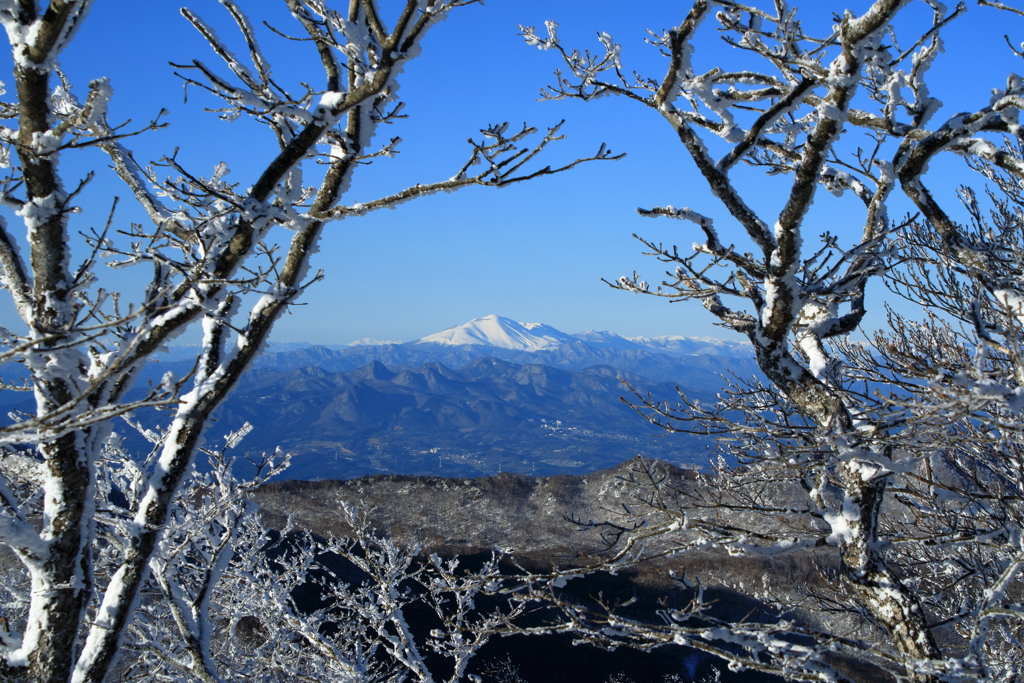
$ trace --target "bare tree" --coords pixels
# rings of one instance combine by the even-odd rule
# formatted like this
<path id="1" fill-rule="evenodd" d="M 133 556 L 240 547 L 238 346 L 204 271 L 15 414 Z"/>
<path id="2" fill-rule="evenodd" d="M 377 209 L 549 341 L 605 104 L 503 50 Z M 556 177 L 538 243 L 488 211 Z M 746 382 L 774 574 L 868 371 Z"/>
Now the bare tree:
<path id="1" fill-rule="evenodd" d="M 0 1 L 0 19 L 10 40 L 14 64 L 14 99 L 0 106 L 9 127 L 0 128 L 3 206 L 12 211 L 0 226 L 0 282 L 9 294 L 28 332 L 2 330 L 0 361 L 18 363 L 28 379 L 4 382 L 4 389 L 30 391 L 37 407 L 0 429 L 0 541 L 17 556 L 31 581 L 21 620 L 5 613 L 0 630 L 0 676 L 44 682 L 101 681 L 109 670 L 142 599 L 139 593 L 153 570 L 175 565 L 158 550 L 173 541 L 171 516 L 195 462 L 209 418 L 262 347 L 276 319 L 321 275 L 309 263 L 325 225 L 414 198 L 474 185 L 499 187 L 574 167 L 526 167 L 559 134 L 554 126 L 532 146 L 523 146 L 535 130 L 491 126 L 470 147 L 466 164 L 442 181 L 415 185 L 388 197 L 346 205 L 344 195 L 358 166 L 391 155 L 397 139 L 373 148 L 376 128 L 398 114 L 397 75 L 416 54 L 421 38 L 440 18 L 476 0 L 407 0 L 386 18 L 373 0 L 353 0 L 335 11 L 324 0 L 285 0 L 304 42 L 315 47 L 324 73 L 318 90 L 306 85 L 295 95 L 273 78 L 255 27 L 235 1 L 220 0 L 239 28 L 245 58 L 238 58 L 195 12 L 181 11 L 227 68 L 222 72 L 198 60 L 177 66 L 184 80 L 221 98 L 224 116 L 247 116 L 269 127 L 278 141 L 251 189 L 229 182 L 224 162 L 206 176 L 186 169 L 171 155 L 152 168 L 140 165 L 125 144 L 134 131 L 107 121 L 110 82 L 97 78 L 80 98 L 59 69 L 59 58 L 87 15 L 90 0 L 52 0 L 44 7 L 34 0 Z M 69 234 L 76 196 L 88 180 L 61 177 L 59 159 L 83 147 L 100 147 L 149 218 L 149 224 L 120 227 L 116 215 L 86 236 L 88 253 L 74 254 Z M 152 354 L 191 325 L 201 327 L 202 345 L 192 373 L 139 388 L 137 379 Z M 116 421 L 145 406 L 160 408 L 168 418 L 160 430 L 148 430 L 156 450 L 134 463 L 112 442 Z M 138 299 L 103 287 L 102 264 L 153 273 Z M 206 615 L 205 597 L 191 618 L 179 609 L 185 635 L 199 633 L 185 622 Z M 225 548 L 213 547 L 214 569 L 213 580 L 224 570 Z M 155 580 L 174 594 L 173 574 L 156 572 Z M 128 508 L 115 509 L 114 499 L 131 501 Z M 143 129 L 162 127 L 158 116 Z M 603 147 L 592 159 L 611 158 Z"/>
<path id="2" fill-rule="evenodd" d="M 153 559 L 149 593 L 125 635 L 126 653 L 119 665 L 119 680 L 280 681 L 348 681 L 354 683 L 412 680 L 424 682 L 463 680 L 470 660 L 494 634 L 508 631 L 503 622 L 518 617 L 526 607 L 516 600 L 491 600 L 491 610 L 476 601 L 505 589 L 495 555 L 477 571 L 466 571 L 457 560 L 423 555 L 420 547 L 404 548 L 372 531 L 363 512 L 343 505 L 339 515 L 351 530 L 348 538 L 318 538 L 307 531 L 289 528 L 269 533 L 251 505 L 238 505 L 246 487 L 233 480 L 226 460 L 217 453 L 217 466 L 209 476 L 194 479 L 177 498 L 161 546 Z"/>
<path id="3" fill-rule="evenodd" d="M 1016 680 L 1022 663 L 1024 454 L 1020 441 L 1021 388 L 1022 186 L 1024 167 L 1019 145 L 1022 80 L 1013 74 L 977 110 L 945 117 L 927 82 L 928 69 L 943 49 L 942 29 L 968 10 L 928 0 L 932 20 L 907 39 L 903 0 L 876 0 L 863 13 L 834 14 L 831 31 L 812 36 L 784 0 L 765 8 L 724 0 L 696 0 L 680 25 L 648 39 L 669 61 L 662 79 L 628 74 L 619 47 L 606 33 L 596 54 L 564 49 L 551 22 L 546 37 L 524 27 L 527 43 L 558 52 L 565 64 L 546 97 L 583 99 L 616 94 L 648 107 L 671 126 L 714 197 L 741 230 L 736 243 L 724 237 L 713 220 L 691 208 L 639 209 L 640 214 L 691 221 L 703 235 L 690 253 L 642 239 L 649 252 L 671 268 L 659 287 L 634 275 L 610 284 L 624 291 L 701 302 L 722 326 L 747 336 L 768 383 L 737 381 L 714 407 L 686 399 L 670 404 L 638 393 L 640 410 L 664 429 L 717 435 L 737 466 L 722 465 L 697 488 L 684 486 L 641 460 L 627 483 L 635 488 L 636 505 L 603 524 L 616 563 L 710 546 L 753 555 L 815 551 L 822 559 L 820 580 L 798 602 L 767 587 L 754 592 L 778 610 L 775 619 L 737 623 L 714 619 L 697 586 L 690 608 L 664 612 L 662 624 L 640 623 L 612 609 L 583 609 L 535 586 L 562 607 L 568 624 L 594 643 L 648 647 L 673 642 L 696 646 L 733 664 L 800 680 L 843 680 L 842 656 L 868 661 L 900 680 Z M 850 340 L 866 315 L 868 283 L 881 280 L 914 303 L 930 308 L 933 316 L 920 324 L 891 313 L 890 329 L 865 343 Z M 948 152 L 966 157 L 974 179 L 993 187 L 987 204 L 968 189 L 962 192 L 966 221 L 954 220 L 956 199 L 930 193 L 926 171 L 933 159 Z M 852 191 L 862 209 L 859 235 L 839 235 L 817 225 L 811 206 L 822 187 L 837 195 Z M 741 161 L 786 179 L 779 214 L 759 215 L 733 176 Z M 738 70 L 697 66 L 704 23 L 717 22 L 718 35 L 749 65 Z M 887 209 L 900 192 L 920 214 L 894 225 Z M 1021 15 L 1003 3 L 980 3 Z"/>

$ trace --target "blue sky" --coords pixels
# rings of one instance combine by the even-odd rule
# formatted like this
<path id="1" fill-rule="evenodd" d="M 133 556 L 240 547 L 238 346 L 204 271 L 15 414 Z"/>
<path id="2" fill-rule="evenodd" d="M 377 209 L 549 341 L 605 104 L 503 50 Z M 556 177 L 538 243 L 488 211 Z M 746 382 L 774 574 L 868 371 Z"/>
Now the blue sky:
<path id="1" fill-rule="evenodd" d="M 402 74 L 401 91 L 409 118 L 382 132 L 403 137 L 399 156 L 362 169 L 345 203 L 370 200 L 413 183 L 450 178 L 467 155 L 465 140 L 487 124 L 506 121 L 544 127 L 565 119 L 566 141 L 550 149 L 545 163 L 557 164 L 594 151 L 601 142 L 628 156 L 621 161 L 589 164 L 566 174 L 500 190 L 478 188 L 429 198 L 331 226 L 314 263 L 327 275 L 277 327 L 273 340 L 341 344 L 365 337 L 407 341 L 489 313 L 548 324 L 568 332 L 606 328 L 623 334 L 727 336 L 697 304 L 679 304 L 612 291 L 601 282 L 637 270 L 653 282 L 661 270 L 629 235 L 635 232 L 685 248 L 696 237 L 690 224 L 639 218 L 634 209 L 668 204 L 685 205 L 726 222 L 669 127 L 649 109 L 610 97 L 592 103 L 535 101 L 558 64 L 555 54 L 527 46 L 517 34 L 517 24 L 537 25 L 554 18 L 565 45 L 599 48 L 594 32 L 607 31 L 622 45 L 625 67 L 659 78 L 666 67 L 654 49 L 644 44 L 645 28 L 657 30 L 679 23 L 688 4 L 655 0 L 623 6 L 622 2 L 562 0 L 492 0 L 486 5 L 458 9 L 425 39 L 423 54 Z M 100 0 L 62 62 L 80 92 L 92 78 L 109 75 L 115 92 L 110 119 L 144 121 L 166 107 L 170 126 L 132 141 L 138 159 L 157 159 L 179 147 L 179 160 L 205 176 L 219 160 L 227 162 L 236 181 L 247 186 L 276 151 L 268 132 L 247 121 L 224 122 L 202 109 L 216 103 L 194 89 L 184 103 L 182 84 L 168 64 L 197 58 L 216 66 L 216 58 L 177 11 L 181 3 L 164 0 Z M 1003 32 L 1024 41 L 1024 22 L 1008 14 L 975 6 L 946 33 L 947 53 L 934 69 L 932 89 L 952 113 L 987 105 L 989 89 L 1003 85 L 1008 72 L 1024 68 L 1001 41 Z M 321 89 L 322 74 L 311 47 L 265 34 L 265 45 L 279 77 L 292 88 L 301 80 Z M 83 196 L 77 229 L 103 225 L 113 195 L 129 196 L 116 180 L 102 173 Z M 825 230 L 856 230 L 859 216 L 852 199 L 821 194 L 811 218 Z M 786 185 L 745 170 L 739 175 L 752 203 L 770 215 Z M 291 32 L 292 24 L 280 0 L 241 0 L 251 16 Z M 215 25 L 226 40 L 238 44 L 226 13 L 215 0 L 197 0 L 186 5 Z M 710 21 L 694 62 L 703 70 L 735 56 L 716 42 Z M 89 168 L 105 166 L 100 154 L 88 151 L 62 161 L 69 185 Z M 830 11 L 820 7 L 864 9 L 863 2 L 813 2 L 804 13 L 808 24 L 828 26 Z M 951 191 L 963 173 L 956 160 L 932 169 L 934 186 Z M 142 216 L 125 200 L 116 217 L 123 224 Z M 881 324 L 882 292 L 874 292 L 872 324 Z M 920 1 L 908 9 L 907 23 L 923 17 L 928 8 Z M 126 290 L 139 285 L 130 276 L 117 273 L 113 280 Z M 0 321 L 11 322 L 11 311 L 3 309 Z M 400 3 L 384 0 L 385 14 Z"/>

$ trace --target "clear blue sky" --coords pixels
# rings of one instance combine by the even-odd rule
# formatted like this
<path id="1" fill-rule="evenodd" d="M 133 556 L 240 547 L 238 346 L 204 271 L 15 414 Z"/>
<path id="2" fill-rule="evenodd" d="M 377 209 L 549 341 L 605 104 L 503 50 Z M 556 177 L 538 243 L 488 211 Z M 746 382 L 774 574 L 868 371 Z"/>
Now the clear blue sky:
<path id="1" fill-rule="evenodd" d="M 330 229 L 313 264 L 326 270 L 326 279 L 307 292 L 304 305 L 280 322 L 273 340 L 339 344 L 363 337 L 408 341 L 488 313 L 549 324 L 568 332 L 606 328 L 624 334 L 726 335 L 697 304 L 679 304 L 612 291 L 601 282 L 637 270 L 654 282 L 660 265 L 643 255 L 631 232 L 685 247 L 696 237 L 690 224 L 638 218 L 634 209 L 666 204 L 685 205 L 726 221 L 667 125 L 650 111 L 632 103 L 608 98 L 591 103 L 535 101 L 541 86 L 550 82 L 557 55 L 527 46 L 517 34 L 517 24 L 542 25 L 545 18 L 558 21 L 564 44 L 600 49 L 594 32 L 607 30 L 622 46 L 625 66 L 656 78 L 664 74 L 664 62 L 644 40 L 646 27 L 657 30 L 679 23 L 689 3 L 657 0 L 629 4 L 600 0 L 490 0 L 487 5 L 459 9 L 425 39 L 423 55 L 407 68 L 400 85 L 409 118 L 382 132 L 404 138 L 399 156 L 362 169 L 345 203 L 369 200 L 411 184 L 449 178 L 467 156 L 466 140 L 486 124 L 507 121 L 544 127 L 565 119 L 566 142 L 551 148 L 545 161 L 554 165 L 594 151 L 600 142 L 628 155 L 623 161 L 587 165 L 569 173 L 498 191 L 480 188 L 423 199 L 394 210 L 336 223 Z M 202 109 L 215 101 L 192 89 L 184 104 L 182 84 L 168 64 L 197 58 L 226 71 L 178 12 L 180 3 L 166 0 L 98 0 L 62 64 L 81 93 L 90 79 L 109 75 L 115 92 L 111 119 L 144 121 L 166 107 L 170 127 L 131 142 L 139 160 L 156 159 L 180 147 L 179 160 L 205 175 L 216 162 L 226 161 L 243 187 L 250 184 L 276 149 L 267 132 L 247 121 L 223 122 Z M 1003 32 L 1024 41 L 1024 20 L 972 5 L 967 17 L 946 31 L 947 53 L 935 68 L 932 91 L 947 103 L 947 113 L 987 105 L 989 89 L 1003 85 L 1008 72 L 1024 68 L 1002 43 Z M 278 39 L 265 31 L 265 43 L 279 79 L 296 89 L 300 80 L 322 89 L 323 78 L 311 46 Z M 76 229 L 103 225 L 112 194 L 129 195 L 105 174 L 88 189 Z M 857 228 L 859 213 L 849 197 L 838 201 L 822 191 L 812 218 L 824 229 Z M 293 23 L 280 0 L 241 0 L 251 17 L 292 32 Z M 777 205 L 783 185 L 743 172 L 754 205 L 767 210 Z M 186 5 L 214 24 L 225 39 L 239 45 L 227 14 L 215 0 L 197 0 Z M 868 2 L 817 2 L 802 8 L 808 24 L 827 25 L 832 9 L 864 9 Z M 714 41 L 712 21 L 694 61 L 701 71 L 732 56 Z M 63 162 L 69 184 L 88 167 L 105 165 L 99 153 L 84 153 Z M 960 167 L 953 163 L 934 169 L 935 184 L 952 189 Z M 142 220 L 140 215 L 123 200 L 118 221 Z M 928 7 L 917 1 L 907 20 L 922 16 Z M 122 288 L 139 286 L 128 276 L 117 274 Z M 11 321 L 10 309 L 2 309 L 0 321 Z M 401 3 L 384 0 L 385 13 Z M 871 308 L 882 312 L 878 295 Z"/>

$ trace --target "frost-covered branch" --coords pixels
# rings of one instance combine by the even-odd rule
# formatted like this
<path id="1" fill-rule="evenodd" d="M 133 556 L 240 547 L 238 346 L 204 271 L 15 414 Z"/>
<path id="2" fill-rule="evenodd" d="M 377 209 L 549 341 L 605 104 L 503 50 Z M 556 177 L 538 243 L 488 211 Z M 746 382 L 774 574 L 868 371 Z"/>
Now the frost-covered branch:
<path id="1" fill-rule="evenodd" d="M 247 517 L 229 496 L 186 529 L 177 524 L 200 499 L 194 471 L 211 417 L 264 346 L 275 323 L 321 275 L 310 263 L 326 224 L 361 213 L 347 193 L 357 168 L 393 153 L 393 143 L 373 152 L 378 124 L 399 119 L 398 79 L 428 30 L 453 10 L 474 3 L 470 0 L 409 0 L 384 13 L 373 0 L 358 0 L 338 9 L 321 0 L 284 0 L 300 32 L 316 45 L 321 76 L 305 77 L 293 92 L 277 79 L 261 45 L 266 33 L 234 0 L 220 2 L 238 29 L 239 52 L 195 11 L 182 14 L 210 48 L 214 63 L 197 58 L 176 65 L 186 86 L 216 100 L 221 118 L 248 117 L 268 127 L 273 138 L 250 188 L 234 183 L 226 161 L 205 173 L 186 166 L 176 152 L 149 167 L 137 162 L 128 144 L 132 136 L 164 126 L 162 109 L 138 129 L 110 123 L 111 82 L 99 77 L 78 93 L 57 61 L 88 12 L 87 0 L 53 0 L 42 10 L 34 2 L 0 3 L 0 18 L 12 47 L 15 87 L 13 100 L 0 105 L 0 115 L 13 120 L 0 129 L 0 207 L 0 283 L 10 294 L 27 332 L 0 331 L 0 361 L 17 364 L 25 380 L 0 386 L 31 390 L 36 406 L 0 426 L 0 540 L 15 548 L 29 581 L 18 629 L 1 635 L 0 677 L 54 683 L 103 681 L 115 665 L 125 637 L 154 589 L 163 594 L 178 635 L 167 635 L 157 660 L 208 682 L 222 676 L 209 644 L 215 621 L 212 601 Z M 114 209 L 104 228 L 84 232 L 85 254 L 70 232 L 80 194 L 92 175 L 66 188 L 60 159 L 90 147 L 101 149 L 149 219 L 149 225 L 126 224 Z M 525 129 L 516 136 L 495 130 L 472 150 L 485 172 L 433 186 L 418 185 L 371 204 L 371 208 L 471 184 L 496 187 L 567 170 L 584 161 L 614 158 L 602 148 L 596 156 L 545 167 L 535 156 L 558 138 L 557 127 L 533 147 L 519 148 Z M 190 328 L 200 329 L 201 349 L 184 377 L 155 374 L 150 362 L 170 341 Z M 131 454 L 113 435 L 122 416 L 140 425 L 154 448 L 150 454 Z M 134 293 L 111 291 L 102 275 L 107 266 L 144 272 L 147 284 Z M 219 490 L 245 490 L 220 470 Z M 110 485 L 111 470 L 124 477 Z M 288 35 L 278 27 L 265 36 Z"/>
<path id="2" fill-rule="evenodd" d="M 564 139 L 558 133 L 562 123 L 550 128 L 546 136 L 533 148 L 518 148 L 518 144 L 525 136 L 537 133 L 536 129 L 524 127 L 522 131 L 508 138 L 504 136 L 508 123 L 482 130 L 488 142 L 469 141 L 474 150 L 470 158 L 455 176 L 447 180 L 429 184 L 416 185 L 389 196 L 367 202 L 334 209 L 330 216 L 339 217 L 363 214 L 383 208 L 390 208 L 416 198 L 440 192 L 449 192 L 469 186 L 502 187 L 549 175 L 567 171 L 579 164 L 591 161 L 616 160 L 623 158 L 624 154 L 614 155 L 602 145 L 594 156 L 576 159 L 562 166 L 555 168 L 548 166 L 516 175 L 524 165 L 544 149 L 550 142 Z M 479 173 L 472 176 L 467 173 L 468 169 L 479 164 L 487 166 Z"/>
<path id="3" fill-rule="evenodd" d="M 878 0 L 863 10 L 834 14 L 831 31 L 812 36 L 787 2 L 774 2 L 771 10 L 739 2 L 695 0 L 680 25 L 648 39 L 668 61 L 663 77 L 624 79 L 625 50 L 607 36 L 596 54 L 564 48 L 551 25 L 546 39 L 524 28 L 527 43 L 558 54 L 563 66 L 545 95 L 554 100 L 620 95 L 653 111 L 678 135 L 683 155 L 703 177 L 702 191 L 743 229 L 727 234 L 694 193 L 682 210 L 670 205 L 638 210 L 641 215 L 679 219 L 693 224 L 700 238 L 687 250 L 640 238 L 648 253 L 669 267 L 658 285 L 636 274 L 608 281 L 617 290 L 701 303 L 722 325 L 749 338 L 763 378 L 730 384 L 714 406 L 684 396 L 671 403 L 634 390 L 637 411 L 664 430 L 715 436 L 728 459 L 698 487 L 668 482 L 641 463 L 627 483 L 636 493 L 626 514 L 597 524 L 612 542 L 607 566 L 614 567 L 625 547 L 654 558 L 711 546 L 734 554 L 823 553 L 820 584 L 808 586 L 799 604 L 826 614 L 846 614 L 865 630 L 848 639 L 838 618 L 800 625 L 781 612 L 766 624 L 730 623 L 702 632 L 684 619 L 655 627 L 625 620 L 617 609 L 588 613 L 556 599 L 573 629 L 611 648 L 618 642 L 650 648 L 676 637 L 718 648 L 717 639 L 741 649 L 717 654 L 734 664 L 801 680 L 840 678 L 830 651 L 871 663 L 904 680 L 1010 680 L 1020 656 L 1008 653 L 1023 627 L 1017 616 L 1022 474 L 1019 452 L 1022 368 L 1019 146 L 995 136 L 1019 134 L 1020 78 L 1012 75 L 971 113 L 943 114 L 928 72 L 944 50 L 943 33 L 969 9 L 929 1 L 929 17 L 913 27 L 905 2 Z M 951 152 L 968 158 L 967 172 L 991 186 L 986 210 L 970 190 L 962 193 L 971 224 L 955 221 L 953 210 L 928 190 L 928 163 Z M 871 306 L 871 283 L 882 282 L 936 315 L 919 325 L 891 313 L 890 330 L 864 345 L 851 340 Z M 858 230 L 839 228 L 811 205 L 831 198 L 821 188 L 838 197 L 851 190 L 859 202 L 835 206 Z M 728 71 L 705 58 L 705 36 L 734 48 Z M 914 202 L 921 214 L 894 225 L 888 211 L 897 192 Z M 766 182 L 783 201 L 777 212 L 757 212 L 747 194 L 764 195 Z M 988 612 L 987 598 L 1012 584 L 1015 592 L 1007 610 Z M 749 189 L 735 171 L 741 161 L 770 175 Z M 782 605 L 773 590 L 764 590 L 766 604 Z"/>

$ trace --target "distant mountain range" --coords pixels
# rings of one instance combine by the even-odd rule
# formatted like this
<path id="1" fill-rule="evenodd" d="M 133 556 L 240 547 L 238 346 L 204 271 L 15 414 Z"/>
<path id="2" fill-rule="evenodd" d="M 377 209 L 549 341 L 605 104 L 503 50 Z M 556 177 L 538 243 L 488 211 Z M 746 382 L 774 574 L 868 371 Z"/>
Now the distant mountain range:
<path id="1" fill-rule="evenodd" d="M 580 473 L 611 466 L 637 454 L 682 463 L 706 460 L 706 440 L 681 438 L 656 438 L 664 432 L 648 423 L 619 399 L 628 392 L 616 375 L 668 399 L 676 396 L 673 383 L 656 383 L 601 365 L 574 371 L 544 365 L 511 363 L 492 357 L 478 358 L 458 370 L 434 361 L 417 367 L 385 365 L 377 360 L 355 370 L 332 372 L 314 366 L 282 371 L 264 367 L 251 371 L 216 416 L 221 429 L 234 429 L 248 421 L 258 428 L 243 442 L 243 449 L 258 452 L 280 447 L 294 455 L 289 478 L 347 478 L 378 472 L 463 477 L 510 471 L 541 475 L 569 472 Z"/>
<path id="2" fill-rule="evenodd" d="M 703 337 L 665 336 L 653 338 L 638 337 L 624 337 L 612 332 L 590 330 L 574 334 L 567 334 L 543 323 L 522 323 L 500 316 L 491 314 L 408 343 L 412 345 L 436 344 L 445 345 L 477 345 L 529 351 L 549 350 L 564 344 L 581 341 L 597 347 L 614 348 L 622 350 L 648 349 L 681 355 L 705 354 L 743 357 L 751 354 L 749 342 Z"/>
<path id="3" fill-rule="evenodd" d="M 565 333 L 541 323 L 522 323 L 491 314 L 411 342 L 341 346 L 296 346 L 262 355 L 217 416 L 224 428 L 233 429 L 248 421 L 258 427 L 244 442 L 248 450 L 268 450 L 279 445 L 295 455 L 289 478 L 343 478 L 379 473 L 475 477 L 505 471 L 542 475 L 589 472 L 641 454 L 682 465 L 707 463 L 709 439 L 665 432 L 651 425 L 619 399 L 636 399 L 622 381 L 661 400 L 678 400 L 677 386 L 690 397 L 712 402 L 723 386 L 723 373 L 747 377 L 758 372 L 747 343 L 689 337 L 626 338 L 610 332 Z"/>
<path id="4" fill-rule="evenodd" d="M 627 338 L 605 330 L 568 334 L 541 323 L 522 323 L 491 314 L 411 342 L 323 346 L 300 343 L 270 344 L 216 414 L 206 442 L 215 447 L 220 437 L 248 421 L 256 427 L 238 449 L 240 456 L 282 447 L 295 455 L 288 479 L 346 478 L 378 473 L 476 477 L 506 471 L 540 475 L 587 472 L 614 465 L 639 453 L 681 465 L 707 462 L 708 439 L 664 432 L 648 423 L 619 399 L 634 398 L 628 386 L 666 402 L 678 399 L 677 386 L 690 397 L 712 402 L 724 383 L 722 377 L 731 373 L 744 378 L 758 373 L 748 344 L 736 341 L 689 337 Z M 142 378 L 154 381 L 168 371 L 183 375 L 191 370 L 199 347 L 173 346 L 153 358 Z M 28 395 L 0 391 L 0 403 L 16 408 Z M 158 417 L 152 412 L 142 420 L 156 424 Z M 21 368 L 8 366 L 10 376 Z"/>
<path id="5" fill-rule="evenodd" d="M 591 349 L 612 349 L 620 351 L 652 351 L 674 356 L 706 355 L 750 359 L 752 352 L 750 344 L 744 341 L 703 337 L 665 336 L 650 338 L 640 336 L 624 337 L 613 332 L 590 330 L 573 334 L 568 334 L 543 323 L 522 323 L 494 314 L 478 318 L 410 342 L 380 341 L 367 338 L 345 345 L 334 344 L 320 345 L 303 342 L 268 342 L 265 356 L 269 356 L 315 348 L 334 352 L 340 357 L 376 357 L 383 353 L 405 358 L 436 357 L 447 352 L 460 352 L 465 360 L 502 352 L 529 352 L 552 351 L 564 345 L 582 342 Z M 199 345 L 171 345 L 164 351 L 163 359 L 169 361 L 193 359 L 199 350 Z"/>
<path id="6" fill-rule="evenodd" d="M 518 364 L 536 364 L 571 370 L 582 370 L 599 364 L 634 374 L 646 381 L 680 383 L 690 390 L 715 392 L 722 386 L 720 374 L 732 372 L 744 377 L 757 373 L 750 345 L 741 341 L 676 336 L 627 338 L 608 331 L 590 331 L 568 334 L 541 323 L 521 323 L 496 315 L 489 315 L 407 343 L 336 345 L 316 345 L 300 343 L 269 344 L 266 352 L 254 362 L 255 367 L 275 369 L 282 372 L 305 367 L 316 367 L 332 372 L 354 370 L 375 361 L 391 366 L 417 367 L 435 361 L 454 369 L 462 368 L 478 358 L 491 357 Z M 173 346 L 154 359 L 163 361 L 149 370 L 156 377 L 168 370 L 187 371 L 199 350 L 197 346 Z"/>

